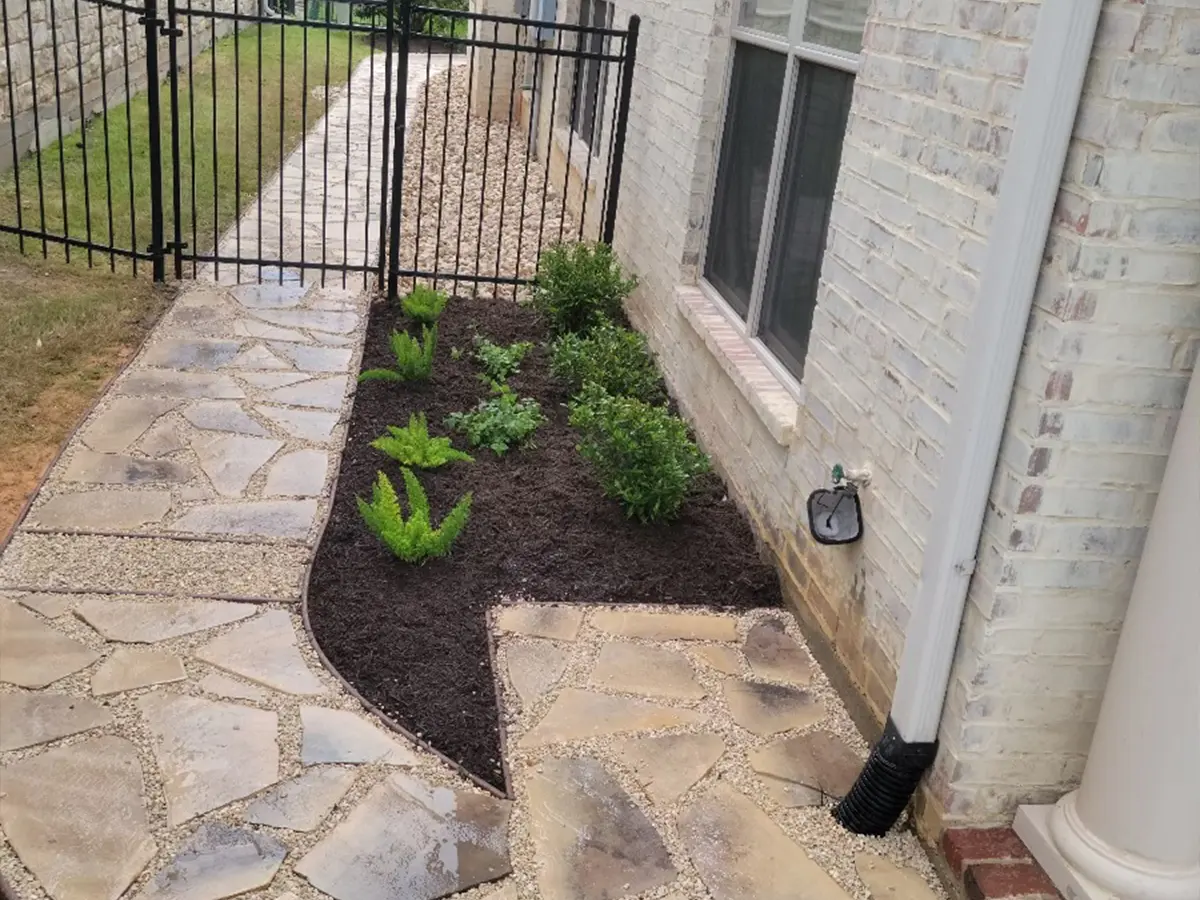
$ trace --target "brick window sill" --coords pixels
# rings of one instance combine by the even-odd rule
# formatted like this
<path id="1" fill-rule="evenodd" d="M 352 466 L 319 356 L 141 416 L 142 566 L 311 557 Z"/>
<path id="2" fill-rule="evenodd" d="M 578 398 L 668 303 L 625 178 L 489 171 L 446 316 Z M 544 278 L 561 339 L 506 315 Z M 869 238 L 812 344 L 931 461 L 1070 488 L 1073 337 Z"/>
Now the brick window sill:
<path id="1" fill-rule="evenodd" d="M 775 441 L 782 446 L 789 445 L 794 434 L 799 408 L 798 398 L 785 383 L 762 359 L 752 340 L 740 332 L 721 309 L 699 287 L 692 285 L 678 285 L 675 289 L 675 301 L 683 316 L 702 340 L 723 370 L 754 410 Z"/>

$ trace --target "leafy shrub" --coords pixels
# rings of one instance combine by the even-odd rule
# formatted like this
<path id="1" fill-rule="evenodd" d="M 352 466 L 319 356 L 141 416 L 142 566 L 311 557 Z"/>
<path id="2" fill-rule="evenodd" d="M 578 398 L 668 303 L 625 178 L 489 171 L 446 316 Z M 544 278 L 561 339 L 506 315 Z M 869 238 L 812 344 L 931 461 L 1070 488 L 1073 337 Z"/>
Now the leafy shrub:
<path id="1" fill-rule="evenodd" d="M 476 349 L 473 357 L 483 366 L 483 380 L 494 383 L 503 383 L 513 374 L 519 372 L 519 365 L 533 346 L 531 342 L 519 342 L 506 346 L 498 345 L 486 338 L 476 336 L 474 341 Z"/>
<path id="2" fill-rule="evenodd" d="M 656 522 L 674 518 L 679 511 L 693 477 L 708 470 L 708 459 L 689 437 L 687 426 L 680 418 L 669 413 L 666 406 L 654 406 L 632 397 L 613 396 L 592 382 L 571 405 L 570 421 L 581 433 L 580 452 L 596 469 L 605 494 L 621 503 L 629 517 L 645 522 Z"/>
<path id="3" fill-rule="evenodd" d="M 547 318 L 556 333 L 586 332 L 600 323 L 620 316 L 622 300 L 636 287 L 636 279 L 626 279 L 610 246 L 598 243 L 557 244 L 544 251 L 539 258 L 533 295 L 534 307 Z"/>
<path id="4" fill-rule="evenodd" d="M 653 358 L 647 347 L 645 337 L 639 333 L 610 323 L 603 323 L 595 328 L 585 337 L 568 333 L 555 341 L 551 366 L 553 374 L 568 383 L 574 395 L 589 383 L 597 384 L 613 395 L 633 397 L 649 403 L 665 400 L 665 392 Z"/>
<path id="5" fill-rule="evenodd" d="M 426 469 L 438 468 L 452 461 L 474 462 L 470 455 L 453 448 L 449 437 L 430 437 L 425 413 L 410 415 L 407 428 L 388 426 L 389 435 L 383 435 L 371 442 L 370 446 L 386 454 L 403 465 Z"/>
<path id="6" fill-rule="evenodd" d="M 419 323 L 430 325 L 435 324 L 442 314 L 448 301 L 447 294 L 424 286 L 418 285 L 406 296 L 401 301 L 401 306 L 404 312 Z"/>
<path id="7" fill-rule="evenodd" d="M 513 447 L 528 444 L 534 432 L 545 420 L 538 403 L 530 398 L 518 398 L 514 391 L 506 385 L 494 385 L 491 399 L 481 400 L 474 410 L 452 414 L 445 420 L 448 426 L 466 435 L 470 445 L 486 447 L 501 456 Z"/>
<path id="8" fill-rule="evenodd" d="M 445 556 L 468 520 L 472 497 L 469 492 L 459 500 L 437 528 L 432 527 L 427 495 L 412 471 L 407 467 L 402 469 L 409 510 L 408 519 L 404 517 L 395 489 L 385 474 L 380 471 L 374 485 L 372 500 L 368 503 L 360 497 L 356 498 L 359 511 L 367 526 L 388 548 L 394 555 L 409 563 L 422 562 L 431 557 Z"/>
<path id="9" fill-rule="evenodd" d="M 359 376 L 359 381 L 374 380 L 406 381 L 427 380 L 431 374 L 437 336 L 437 326 L 423 325 L 421 340 L 402 332 L 393 331 L 390 337 L 392 351 L 396 360 L 395 369 L 382 368 L 363 371 Z"/>

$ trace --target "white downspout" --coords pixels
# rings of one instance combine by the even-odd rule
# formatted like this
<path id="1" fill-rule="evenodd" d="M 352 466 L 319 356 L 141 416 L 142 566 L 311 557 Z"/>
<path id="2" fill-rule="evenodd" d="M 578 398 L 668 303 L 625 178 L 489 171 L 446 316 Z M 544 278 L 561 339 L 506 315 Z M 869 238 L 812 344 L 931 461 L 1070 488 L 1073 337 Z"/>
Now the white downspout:
<path id="1" fill-rule="evenodd" d="M 968 588 L 974 568 L 986 508 L 1044 250 L 1103 0 L 1057 0 L 1041 4 L 1008 157 L 1002 176 L 961 375 L 957 387 L 935 512 L 925 546 L 920 583 L 914 598 L 887 730 L 851 793 L 834 813 L 842 824 L 856 833 L 879 834 L 896 821 L 933 757 Z M 873 760 L 880 779 L 890 781 L 884 801 L 871 787 Z M 899 780 L 906 782 L 903 793 L 897 790 Z"/>

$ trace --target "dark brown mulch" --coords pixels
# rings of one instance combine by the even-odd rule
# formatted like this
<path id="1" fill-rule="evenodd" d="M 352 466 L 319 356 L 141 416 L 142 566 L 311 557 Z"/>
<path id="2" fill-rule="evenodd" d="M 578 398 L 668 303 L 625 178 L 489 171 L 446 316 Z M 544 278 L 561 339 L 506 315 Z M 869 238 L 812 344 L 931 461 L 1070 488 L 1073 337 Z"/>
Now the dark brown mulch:
<path id="1" fill-rule="evenodd" d="M 318 644 L 338 671 L 369 700 L 400 724 L 485 781 L 504 789 L 494 684 L 489 659 L 485 612 L 504 597 L 558 602 L 683 604 L 740 609 L 780 604 L 778 577 L 759 557 L 750 528 L 714 474 L 699 479 L 677 522 L 647 527 L 627 520 L 618 505 L 604 497 L 588 465 L 575 450 L 575 435 L 567 424 L 566 391 L 549 373 L 545 331 L 531 311 L 506 301 L 455 299 L 442 319 L 433 379 L 417 386 L 374 381 L 359 385 L 332 513 L 314 563 L 308 594 L 309 617 Z M 420 473 L 437 522 L 466 490 L 475 495 L 470 520 L 449 558 L 411 567 L 391 557 L 359 521 L 354 495 L 366 495 L 381 468 L 399 486 L 399 465 L 367 445 L 391 424 L 406 425 L 410 413 L 426 411 L 432 432 L 446 434 L 442 421 L 449 413 L 470 408 L 487 392 L 469 355 L 476 332 L 502 344 L 531 339 L 537 346 L 510 382 L 520 395 L 536 397 L 550 421 L 537 430 L 535 446 L 498 458 L 489 451 L 475 451 L 476 461 Z M 395 305 L 375 304 L 369 324 L 363 369 L 389 365 L 387 334 L 404 325 Z M 450 358 L 454 347 L 464 350 L 460 360 Z"/>

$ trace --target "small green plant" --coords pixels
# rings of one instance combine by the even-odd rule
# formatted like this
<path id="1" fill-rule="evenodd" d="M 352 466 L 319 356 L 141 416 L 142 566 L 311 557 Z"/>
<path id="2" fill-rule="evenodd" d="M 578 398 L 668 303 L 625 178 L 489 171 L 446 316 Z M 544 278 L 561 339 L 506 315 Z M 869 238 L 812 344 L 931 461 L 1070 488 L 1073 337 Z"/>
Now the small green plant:
<path id="1" fill-rule="evenodd" d="M 533 346 L 531 342 L 518 342 L 507 346 L 497 345 L 488 339 L 477 335 L 474 340 L 475 350 L 474 357 L 481 365 L 483 369 L 482 379 L 487 383 L 503 383 L 513 374 L 519 372 L 519 365 Z"/>
<path id="2" fill-rule="evenodd" d="M 436 323 L 442 314 L 448 302 L 448 298 L 446 294 L 418 284 L 407 296 L 401 299 L 401 306 L 404 312 L 419 323 L 427 325 L 432 325 Z"/>
<path id="3" fill-rule="evenodd" d="M 438 468 L 452 461 L 473 462 L 473 458 L 468 454 L 453 448 L 449 437 L 430 437 L 425 413 L 411 414 L 407 427 L 388 426 L 388 433 L 371 442 L 370 446 L 386 454 L 404 466 L 426 469 Z"/>
<path id="4" fill-rule="evenodd" d="M 362 372 L 359 376 L 359 381 L 376 380 L 405 381 L 427 380 L 431 374 L 437 338 L 437 326 L 423 325 L 422 330 L 422 338 L 418 339 L 403 332 L 393 331 L 390 337 L 391 348 L 396 361 L 395 368 L 370 369 Z"/>
<path id="5" fill-rule="evenodd" d="M 639 333 L 610 323 L 603 323 L 592 330 L 586 337 L 575 334 L 565 334 L 553 343 L 551 367 L 553 374 L 568 383 L 574 395 L 589 383 L 598 384 L 613 396 L 630 396 L 651 404 L 665 400 L 665 391 L 653 358 L 647 347 L 645 337 Z"/>
<path id="6" fill-rule="evenodd" d="M 463 354 L 463 350 L 456 346 L 452 346 L 450 350 L 450 358 L 455 361 L 460 360 Z"/>
<path id="7" fill-rule="evenodd" d="M 527 445 L 535 431 L 545 420 L 538 403 L 530 398 L 518 398 L 514 391 L 506 385 L 493 385 L 493 397 L 481 400 L 474 410 L 452 414 L 445 419 L 448 426 L 466 435 L 469 444 L 474 447 L 487 447 L 500 456 L 513 447 Z"/>
<path id="8" fill-rule="evenodd" d="M 387 475 L 380 471 L 373 486 L 372 500 L 368 503 L 360 497 L 356 498 L 360 513 L 369 530 L 384 543 L 393 554 L 406 562 L 417 563 L 432 557 L 441 557 L 448 554 L 454 541 L 467 523 L 472 499 L 471 492 L 464 495 L 436 528 L 432 526 L 427 495 L 410 468 L 404 467 L 402 471 L 410 514 L 405 519 L 397 494 Z"/>
<path id="9" fill-rule="evenodd" d="M 581 432 L 580 452 L 594 466 L 606 496 L 619 500 L 628 516 L 644 523 L 669 520 L 677 515 L 693 478 L 709 469 L 708 459 L 690 438 L 686 424 L 664 406 L 655 406 L 631 397 L 614 396 L 592 382 L 571 405 L 570 423 Z"/>
<path id="10" fill-rule="evenodd" d="M 536 309 L 547 318 L 556 334 L 588 331 L 603 321 L 617 318 L 621 313 L 623 299 L 630 294 L 636 285 L 636 279 L 626 279 L 611 248 L 601 242 L 551 245 L 539 258 L 532 300 Z"/>

